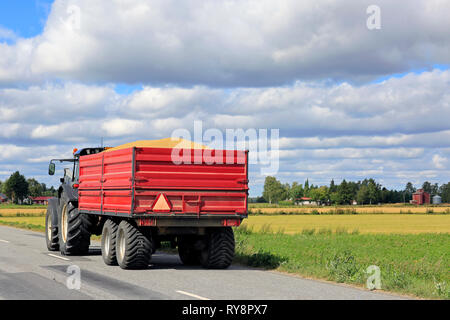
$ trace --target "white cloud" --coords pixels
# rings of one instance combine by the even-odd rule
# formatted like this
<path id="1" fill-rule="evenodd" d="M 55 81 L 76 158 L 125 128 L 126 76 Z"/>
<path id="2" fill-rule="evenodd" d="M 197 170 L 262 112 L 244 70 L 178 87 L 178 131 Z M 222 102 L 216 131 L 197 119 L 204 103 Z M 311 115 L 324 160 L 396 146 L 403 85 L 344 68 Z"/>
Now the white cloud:
<path id="1" fill-rule="evenodd" d="M 192 131 L 194 120 L 203 120 L 203 129 L 218 128 L 224 132 L 228 128 L 279 128 L 281 153 L 279 177 L 287 181 L 309 179 L 315 183 L 328 183 L 331 178 L 356 180 L 372 176 L 392 187 L 431 178 L 448 183 L 450 148 L 450 70 L 431 69 L 434 64 L 450 64 L 450 21 L 447 16 L 449 1 L 429 0 L 411 0 L 406 8 L 401 2 L 381 0 L 382 29 L 370 32 L 366 27 L 366 8 L 372 2 L 355 0 L 342 3 L 327 0 L 319 6 L 313 1 L 210 1 L 151 1 L 129 0 L 119 1 L 55 0 L 43 33 L 31 39 L 18 38 L 8 30 L 0 28 L 0 179 L 19 168 L 29 175 L 40 176 L 46 171 L 46 159 L 70 154 L 70 150 L 99 144 L 103 136 L 106 145 L 112 146 L 138 139 L 153 139 L 169 137 L 174 129 L 184 128 Z M 129 94 L 119 94 L 114 91 L 116 83 L 138 85 L 141 89 Z M 259 188 L 262 181 L 257 166 L 251 168 L 252 191 Z M 370 82 L 379 76 L 424 69 L 429 71 L 417 73 L 412 72 L 380 82 Z M 73 5 L 80 7 L 79 26 L 74 11 L 66 10 Z"/>
<path id="2" fill-rule="evenodd" d="M 437 169 L 442 169 L 446 168 L 446 165 L 448 161 L 448 159 L 437 154 L 435 154 L 432 159 L 432 162 Z"/>
<path id="3" fill-rule="evenodd" d="M 15 40 L 17 39 L 17 35 L 12 30 L 5 28 L 1 26 L 0 27 L 0 40 Z"/>
<path id="4" fill-rule="evenodd" d="M 450 64 L 450 22 L 446 14 L 450 9 L 448 1 L 432 0 L 410 0 L 407 5 L 398 1 L 378 0 L 382 16 L 382 29 L 373 32 L 366 28 L 366 8 L 372 2 L 357 0 L 341 2 L 326 1 L 319 7 L 314 0 L 304 1 L 289 0 L 284 2 L 243 0 L 205 2 L 200 0 L 181 4 L 177 1 L 111 1 L 55 0 L 43 33 L 33 39 L 18 39 L 14 45 L 0 45 L 0 82 L 19 80 L 35 81 L 57 78 L 108 82 L 191 84 L 230 86 L 253 86 L 289 83 L 297 79 L 349 79 L 360 81 L 417 68 L 431 67 L 430 63 Z M 73 5 L 79 8 L 79 18 L 76 11 L 68 11 Z"/>

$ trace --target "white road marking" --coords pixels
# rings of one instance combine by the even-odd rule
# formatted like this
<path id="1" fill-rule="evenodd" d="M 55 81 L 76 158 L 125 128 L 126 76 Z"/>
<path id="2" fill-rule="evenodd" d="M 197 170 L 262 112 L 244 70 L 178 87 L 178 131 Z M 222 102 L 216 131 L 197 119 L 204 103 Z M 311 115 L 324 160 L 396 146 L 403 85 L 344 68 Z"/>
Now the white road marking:
<path id="1" fill-rule="evenodd" d="M 198 295 L 183 291 L 179 290 L 176 291 L 176 292 L 181 294 L 196 298 L 200 300 L 211 300 L 208 298 L 202 297 Z"/>
<path id="2" fill-rule="evenodd" d="M 0 242 L 7 243 L 11 243 L 9 241 L 0 239 Z"/>
<path id="3" fill-rule="evenodd" d="M 48 254 L 49 256 L 60 259 L 67 261 L 70 261 L 70 259 L 66 258 L 56 255 L 52 254 Z"/>

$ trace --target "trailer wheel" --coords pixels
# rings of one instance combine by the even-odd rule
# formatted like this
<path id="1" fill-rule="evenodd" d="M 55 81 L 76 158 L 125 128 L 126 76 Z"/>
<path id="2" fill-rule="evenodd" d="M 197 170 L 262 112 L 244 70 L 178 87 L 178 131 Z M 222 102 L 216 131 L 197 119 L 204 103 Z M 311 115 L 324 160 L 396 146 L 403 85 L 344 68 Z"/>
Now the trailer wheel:
<path id="1" fill-rule="evenodd" d="M 91 221 L 87 215 L 79 213 L 78 209 L 68 198 L 63 192 L 60 201 L 59 218 L 58 233 L 60 252 L 64 255 L 82 255 L 88 253 L 89 249 L 91 235 L 89 231 L 91 228 Z"/>
<path id="2" fill-rule="evenodd" d="M 58 229 L 58 225 L 53 225 L 54 217 L 55 212 L 54 212 L 53 208 L 49 205 L 48 205 L 46 214 L 45 227 L 46 233 L 45 231 L 46 237 L 46 244 L 49 251 L 58 251 L 59 249 Z"/>
<path id="3" fill-rule="evenodd" d="M 184 265 L 199 265 L 200 263 L 200 250 L 196 250 L 194 246 L 194 241 L 189 241 L 190 239 L 183 237 L 179 237 L 178 240 L 178 251 L 180 259 Z"/>
<path id="4" fill-rule="evenodd" d="M 234 233 L 231 227 L 226 227 L 222 228 L 215 229 L 206 236 L 206 248 L 201 251 L 200 257 L 200 261 L 203 267 L 211 269 L 223 269 L 228 268 L 231 264 L 234 257 L 235 245 Z"/>
<path id="5" fill-rule="evenodd" d="M 150 234 L 145 234 L 135 225 L 123 219 L 118 226 L 116 242 L 116 248 L 117 262 L 122 269 L 144 269 L 148 267 L 150 262 L 153 248 L 152 243 L 152 239 Z"/>
<path id="6" fill-rule="evenodd" d="M 106 265 L 118 265 L 117 261 L 116 252 L 116 242 L 118 225 L 113 219 L 108 219 L 104 224 L 102 233 L 101 242 L 101 246 L 102 256 L 104 261 Z"/>

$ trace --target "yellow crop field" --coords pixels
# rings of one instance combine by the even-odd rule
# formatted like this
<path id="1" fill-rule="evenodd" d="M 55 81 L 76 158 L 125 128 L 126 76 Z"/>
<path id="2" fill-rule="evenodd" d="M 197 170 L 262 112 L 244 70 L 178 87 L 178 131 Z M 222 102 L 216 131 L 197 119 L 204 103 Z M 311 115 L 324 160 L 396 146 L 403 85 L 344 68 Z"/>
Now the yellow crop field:
<path id="1" fill-rule="evenodd" d="M 356 230 L 360 233 L 389 234 L 408 234 L 431 233 L 450 233 L 450 215 L 441 215 L 419 214 L 410 215 L 402 214 L 366 214 L 362 215 L 301 215 L 251 216 L 242 223 L 256 231 L 262 228 L 270 228 L 270 230 L 276 232 L 281 230 L 285 233 L 290 234 L 299 233 L 306 229 L 314 229 L 318 231 L 322 229 L 327 229 L 334 232 L 339 229 L 351 232 Z"/>
<path id="2" fill-rule="evenodd" d="M 416 206 L 356 206 L 352 207 L 348 206 L 342 207 L 284 207 L 272 208 L 254 207 L 250 206 L 249 209 L 251 212 L 265 214 L 295 213 L 301 214 L 305 214 L 313 212 L 326 213 L 332 213 L 340 210 L 345 213 L 372 214 L 414 214 L 437 213 L 450 213 L 450 207 L 446 206 L 435 206 L 431 207 L 421 206 L 420 207 Z"/>
<path id="3" fill-rule="evenodd" d="M 16 216 L 17 214 L 32 215 L 38 215 L 45 214 L 46 210 L 45 206 L 44 208 L 0 208 L 0 216 L 4 217 L 11 216 Z"/>

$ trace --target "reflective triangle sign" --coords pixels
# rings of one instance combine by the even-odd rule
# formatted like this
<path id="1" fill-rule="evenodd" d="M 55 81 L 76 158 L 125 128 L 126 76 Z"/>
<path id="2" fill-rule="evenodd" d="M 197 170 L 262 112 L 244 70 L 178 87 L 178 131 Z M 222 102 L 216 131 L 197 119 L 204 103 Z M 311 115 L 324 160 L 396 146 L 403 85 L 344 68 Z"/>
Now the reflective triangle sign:
<path id="1" fill-rule="evenodd" d="M 153 205 L 153 206 L 152 210 L 155 212 L 170 212 L 171 210 L 171 205 L 166 196 L 164 196 L 166 195 L 162 193 L 158 195 Z"/>

